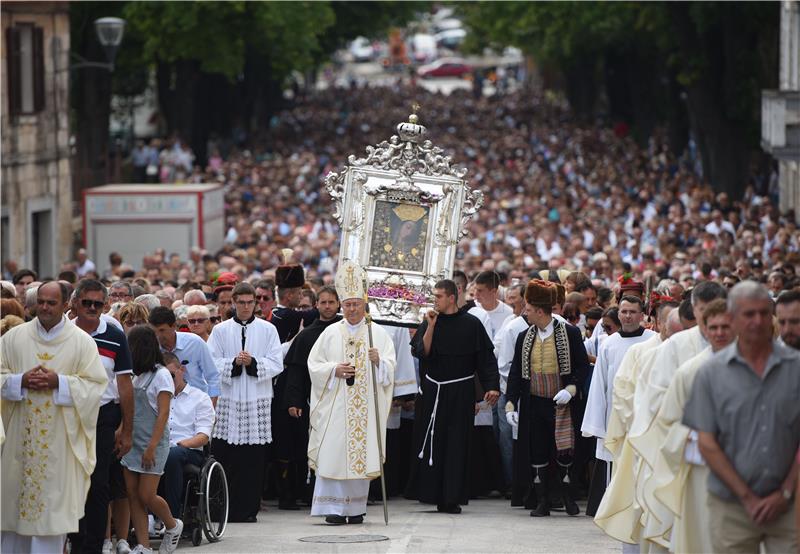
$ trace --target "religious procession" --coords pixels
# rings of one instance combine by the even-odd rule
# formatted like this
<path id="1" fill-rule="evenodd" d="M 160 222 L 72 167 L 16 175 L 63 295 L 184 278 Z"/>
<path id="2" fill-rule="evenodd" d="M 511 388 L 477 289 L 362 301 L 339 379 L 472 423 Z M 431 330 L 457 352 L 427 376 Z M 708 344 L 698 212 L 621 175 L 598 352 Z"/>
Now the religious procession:
<path id="1" fill-rule="evenodd" d="M 82 189 L 79 244 L 71 242 L 54 204 L 24 196 L 25 181 L 6 159 L 22 143 L 19 114 L 28 113 L 20 88 L 3 106 L 3 236 L 0 300 L 1 466 L 0 553 L 163 554 L 194 547 L 207 552 L 453 552 L 800 553 L 800 209 L 800 175 L 791 145 L 770 150 L 778 164 L 745 167 L 747 186 L 728 188 L 699 127 L 690 129 L 679 155 L 672 150 L 667 120 L 642 142 L 621 126 L 581 118 L 579 99 L 527 76 L 537 54 L 510 65 L 490 54 L 474 58 L 468 84 L 438 81 L 423 65 L 410 75 L 392 68 L 404 35 L 412 57 L 422 50 L 424 28 L 489 32 L 481 23 L 489 14 L 510 25 L 517 8 L 541 17 L 567 4 L 503 3 L 396 13 L 409 27 L 390 33 L 388 62 L 363 51 L 370 42 L 354 40 L 348 59 L 319 72 L 326 84 L 286 87 L 286 104 L 261 126 L 238 125 L 200 145 L 194 136 L 131 143 L 126 177 Z M 168 21 L 176 3 L 123 2 L 113 8 L 121 17 L 92 18 L 113 3 L 75 4 L 16 2 L 1 7 L 10 45 L 37 40 L 41 9 L 68 22 L 92 22 L 101 42 L 145 37 L 142 22 L 157 12 Z M 797 4 L 773 5 L 794 40 L 800 35 Z M 24 81 L 24 56 L 5 52 L 4 74 Z M 346 19 L 347 1 L 316 6 Z M 676 17 L 685 9 L 652 4 Z M 252 2 L 244 10 L 266 10 L 267 3 Z M 433 43 L 453 53 L 449 37 Z"/>

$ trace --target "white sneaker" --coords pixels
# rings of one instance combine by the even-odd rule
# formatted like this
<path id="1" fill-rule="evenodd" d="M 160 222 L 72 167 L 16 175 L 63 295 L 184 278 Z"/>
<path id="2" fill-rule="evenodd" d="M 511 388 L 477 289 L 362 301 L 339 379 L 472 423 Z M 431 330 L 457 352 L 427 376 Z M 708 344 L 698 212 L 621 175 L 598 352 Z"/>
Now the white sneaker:
<path id="1" fill-rule="evenodd" d="M 116 544 L 116 554 L 131 554 L 131 548 L 128 542 L 124 539 L 119 539 Z"/>
<path id="2" fill-rule="evenodd" d="M 102 554 L 112 554 L 113 550 L 113 544 L 111 540 L 109 539 L 105 539 L 103 543 L 102 550 Z"/>
<path id="3" fill-rule="evenodd" d="M 131 554 L 153 554 L 153 550 L 150 548 L 146 548 L 139 544 L 135 546 L 133 550 L 132 549 Z"/>
<path id="4" fill-rule="evenodd" d="M 159 554 L 169 554 L 175 551 L 178 545 L 184 525 L 182 520 L 175 518 L 176 524 L 174 528 L 165 530 L 163 538 L 159 548 Z"/>

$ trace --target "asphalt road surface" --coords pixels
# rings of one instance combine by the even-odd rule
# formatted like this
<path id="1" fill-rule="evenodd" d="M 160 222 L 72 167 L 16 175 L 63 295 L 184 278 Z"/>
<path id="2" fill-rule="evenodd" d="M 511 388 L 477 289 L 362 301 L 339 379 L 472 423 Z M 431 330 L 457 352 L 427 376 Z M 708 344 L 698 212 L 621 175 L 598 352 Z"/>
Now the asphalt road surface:
<path id="1" fill-rule="evenodd" d="M 384 525 L 382 505 L 370 504 L 365 522 L 360 525 L 330 526 L 325 524 L 323 518 L 311 518 L 308 509 L 293 512 L 277 510 L 275 504 L 268 504 L 259 515 L 257 524 L 229 524 L 222 541 L 214 544 L 204 542 L 195 549 L 184 539 L 178 549 L 186 549 L 196 554 L 213 553 L 293 553 L 297 552 L 352 553 L 451 553 L 474 552 L 497 554 L 506 552 L 545 553 L 578 553 L 585 554 L 620 553 L 621 545 L 605 536 L 588 516 L 570 517 L 559 511 L 547 518 L 531 518 L 528 510 L 510 507 L 506 500 L 492 499 L 471 501 L 460 515 L 438 514 L 434 507 L 403 499 L 392 499 L 389 503 L 390 525 Z M 319 537 L 324 535 L 354 537 L 361 535 L 382 535 L 390 539 L 379 542 L 353 543 L 319 543 L 301 542 L 300 538 Z"/>

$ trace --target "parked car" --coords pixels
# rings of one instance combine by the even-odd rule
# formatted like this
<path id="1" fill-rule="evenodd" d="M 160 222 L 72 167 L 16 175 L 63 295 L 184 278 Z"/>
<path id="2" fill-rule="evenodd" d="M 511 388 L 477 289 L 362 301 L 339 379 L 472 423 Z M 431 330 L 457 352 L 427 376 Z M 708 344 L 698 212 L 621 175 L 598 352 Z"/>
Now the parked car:
<path id="1" fill-rule="evenodd" d="M 366 62 L 372 60 L 374 56 L 374 50 L 370 41 L 364 37 L 357 37 L 351 44 L 349 48 L 350 53 L 356 63 Z"/>
<path id="2" fill-rule="evenodd" d="M 466 31 L 461 28 L 457 29 L 454 29 L 443 31 L 435 35 L 437 46 L 453 49 L 458 48 L 463 42 L 466 36 Z"/>
<path id="3" fill-rule="evenodd" d="M 429 64 L 419 67 L 417 72 L 418 76 L 423 78 L 440 77 L 461 77 L 473 72 L 473 68 L 463 60 L 459 58 L 442 58 Z"/>

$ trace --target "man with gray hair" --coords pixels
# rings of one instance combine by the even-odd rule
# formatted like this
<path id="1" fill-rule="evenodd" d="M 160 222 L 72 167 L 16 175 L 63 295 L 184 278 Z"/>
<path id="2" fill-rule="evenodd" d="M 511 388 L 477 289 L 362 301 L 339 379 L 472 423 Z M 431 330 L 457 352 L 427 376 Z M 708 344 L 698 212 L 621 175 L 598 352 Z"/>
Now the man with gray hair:
<path id="1" fill-rule="evenodd" d="M 148 310 L 152 310 L 158 307 L 161 307 L 161 302 L 158 297 L 153 294 L 144 294 L 137 296 L 134 300 L 135 303 L 141 304 L 148 308 Z"/>
<path id="2" fill-rule="evenodd" d="M 791 502 L 796 488 L 798 464 L 796 456 L 800 442 L 800 353 L 784 346 L 773 337 L 773 301 L 768 289 L 759 283 L 746 281 L 733 286 L 728 299 L 731 322 L 737 340 L 717 353 L 699 370 L 686 406 L 683 423 L 699 432 L 699 449 L 711 472 L 708 481 L 711 541 L 715 552 L 759 552 L 762 543 L 766 552 L 796 552 L 797 546 L 794 523 L 795 509 Z"/>
<path id="3" fill-rule="evenodd" d="M 207 304 L 207 299 L 204 292 L 198 289 L 193 289 L 185 292 L 183 299 L 184 305 L 189 306 L 203 306 Z"/>

